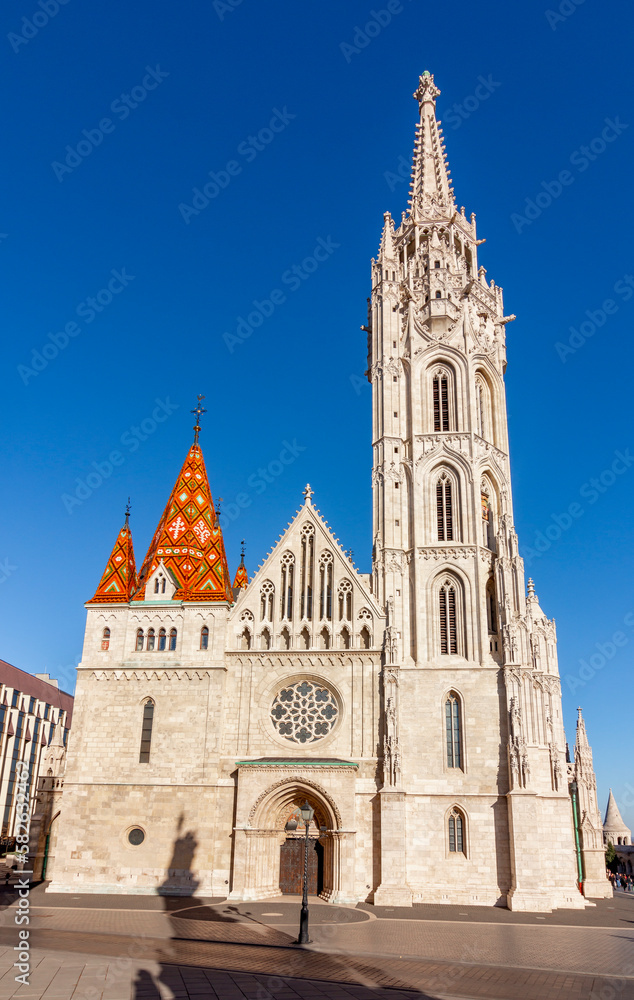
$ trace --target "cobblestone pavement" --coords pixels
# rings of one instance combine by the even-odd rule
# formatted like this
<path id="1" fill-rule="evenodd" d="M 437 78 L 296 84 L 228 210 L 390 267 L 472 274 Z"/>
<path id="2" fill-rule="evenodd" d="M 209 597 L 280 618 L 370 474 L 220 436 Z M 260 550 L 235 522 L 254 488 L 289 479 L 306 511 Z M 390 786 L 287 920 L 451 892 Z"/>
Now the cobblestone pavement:
<path id="1" fill-rule="evenodd" d="M 190 997 L 265 1000 L 292 1000 L 296 998 L 409 998 L 482 998 L 486 1000 L 634 1000 L 634 898 L 616 897 L 584 912 L 591 926 L 537 923 L 534 915 L 504 913 L 508 919 L 482 920 L 483 909 L 464 907 L 453 919 L 384 913 L 383 909 L 338 907 L 310 901 L 312 946 L 300 950 L 294 945 L 300 901 L 288 897 L 241 905 L 195 899 L 158 899 L 154 897 L 101 897 L 99 909 L 93 897 L 51 897 L 34 888 L 30 924 L 32 951 L 29 987 L 15 983 L 15 904 L 8 895 L 0 905 L 0 999 L 27 997 L 33 1000 L 167 1000 Z"/>

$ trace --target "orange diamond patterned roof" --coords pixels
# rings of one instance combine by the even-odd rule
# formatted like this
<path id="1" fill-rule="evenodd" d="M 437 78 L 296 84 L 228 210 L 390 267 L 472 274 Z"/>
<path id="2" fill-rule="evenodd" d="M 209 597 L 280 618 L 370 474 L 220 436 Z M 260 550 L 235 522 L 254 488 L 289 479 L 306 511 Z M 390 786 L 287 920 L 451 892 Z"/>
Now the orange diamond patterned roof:
<path id="1" fill-rule="evenodd" d="M 244 554 L 236 572 L 233 584 L 233 589 L 244 588 L 248 587 L 248 574 L 244 562 Z"/>
<path id="2" fill-rule="evenodd" d="M 174 579 L 178 588 L 172 599 L 186 601 L 234 601 L 231 586 L 222 533 L 217 521 L 201 448 L 196 442 L 191 447 L 160 521 L 140 572 L 134 600 L 144 600 L 144 589 L 148 579 L 162 560 Z"/>
<path id="3" fill-rule="evenodd" d="M 127 603 L 135 589 L 137 582 L 135 561 L 131 531 L 126 516 L 126 522 L 119 533 L 113 549 L 94 597 L 87 603 Z"/>

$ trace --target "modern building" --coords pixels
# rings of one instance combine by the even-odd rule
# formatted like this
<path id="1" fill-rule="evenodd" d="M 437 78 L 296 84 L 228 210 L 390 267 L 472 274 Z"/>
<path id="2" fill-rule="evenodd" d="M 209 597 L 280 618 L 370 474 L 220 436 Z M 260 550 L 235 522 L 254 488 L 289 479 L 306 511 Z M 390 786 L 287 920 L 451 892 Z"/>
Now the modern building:
<path id="1" fill-rule="evenodd" d="M 27 761 L 29 765 L 28 785 L 30 797 L 31 815 L 35 808 L 35 793 L 48 746 L 59 739 L 66 748 L 72 718 L 73 696 L 59 690 L 57 682 L 46 673 L 32 675 L 4 661 L 0 661 L 0 787 L 1 835 L 4 842 L 15 836 L 15 781 L 18 762 Z"/>
<path id="2" fill-rule="evenodd" d="M 88 601 L 84 651 L 78 670 L 76 724 L 68 762 L 51 889 L 68 892 L 194 892 L 246 901 L 296 891 L 301 883 L 299 806 L 312 806 L 310 888 L 329 901 L 407 905 L 418 902 L 496 905 L 535 911 L 586 905 L 577 884 L 596 895 L 611 894 L 589 834 L 577 842 L 569 792 L 555 626 L 542 611 L 532 580 L 527 591 L 514 528 L 504 381 L 507 324 L 501 289 L 485 276 L 475 221 L 455 201 L 435 107 L 438 90 L 430 73 L 422 74 L 415 94 L 418 110 L 409 205 L 398 226 L 386 212 L 377 258 L 372 262 L 367 338 L 367 375 L 372 387 L 373 503 L 372 572 L 358 572 L 306 488 L 301 506 L 250 581 L 242 564 L 233 585 L 196 428 L 193 441 L 138 574 L 127 517 L 94 596 Z M 590 802 L 591 758 L 580 746 L 579 766 Z"/>

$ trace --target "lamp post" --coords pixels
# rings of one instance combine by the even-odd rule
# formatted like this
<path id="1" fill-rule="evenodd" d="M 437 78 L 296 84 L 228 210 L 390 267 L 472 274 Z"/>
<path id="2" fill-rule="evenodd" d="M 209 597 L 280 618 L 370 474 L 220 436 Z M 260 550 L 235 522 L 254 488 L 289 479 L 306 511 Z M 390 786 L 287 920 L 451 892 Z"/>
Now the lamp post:
<path id="1" fill-rule="evenodd" d="M 314 811 L 306 800 L 304 804 L 300 809 L 301 817 L 305 825 L 305 840 L 304 865 L 302 907 L 301 906 L 299 935 L 297 941 L 298 944 L 306 944 L 311 943 L 309 938 L 308 929 L 308 886 L 307 882 L 308 876 L 308 849 L 309 827 L 314 815 Z"/>

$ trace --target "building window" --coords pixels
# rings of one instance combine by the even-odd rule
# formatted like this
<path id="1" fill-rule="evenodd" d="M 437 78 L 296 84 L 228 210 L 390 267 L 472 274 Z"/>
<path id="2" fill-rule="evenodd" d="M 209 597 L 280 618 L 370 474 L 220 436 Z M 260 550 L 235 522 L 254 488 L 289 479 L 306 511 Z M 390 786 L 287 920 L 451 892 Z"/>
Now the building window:
<path id="1" fill-rule="evenodd" d="M 338 713 L 338 703 L 333 693 L 327 687 L 303 680 L 279 691 L 274 700 L 271 709 L 271 720 L 277 734 L 291 742 L 299 744 L 313 743 L 328 735 L 336 724 Z"/>
<path id="2" fill-rule="evenodd" d="M 171 628 L 169 635 L 169 651 L 176 651 L 177 634 L 177 630 L 175 628 Z"/>
<path id="3" fill-rule="evenodd" d="M 319 572 L 320 580 L 320 619 L 332 620 L 332 600 L 333 578 L 333 557 L 331 552 L 326 552 L 321 554 Z"/>
<path id="4" fill-rule="evenodd" d="M 438 540 L 443 541 L 450 541 L 454 540 L 453 524 L 452 481 L 445 471 L 443 472 L 437 482 L 436 489 L 437 522 L 438 534 Z"/>
<path id="5" fill-rule="evenodd" d="M 452 692 L 448 695 L 445 704 L 446 755 L 447 766 L 451 768 L 462 768 L 461 731 L 461 716 L 460 703 L 456 694 Z"/>
<path id="6" fill-rule="evenodd" d="M 47 720 L 49 719 L 51 705 L 47 703 L 46 702 L 45 707 L 44 719 Z"/>
<path id="7" fill-rule="evenodd" d="M 292 622 L 293 610 L 293 588 L 294 566 L 294 557 L 291 553 L 287 552 L 282 555 L 281 602 L 280 608 L 281 614 L 281 618 Z"/>
<path id="8" fill-rule="evenodd" d="M 300 618 L 312 620 L 313 614 L 312 603 L 313 589 L 315 540 L 314 539 L 314 527 L 310 522 L 303 526 L 301 534 L 300 594 Z"/>
<path id="9" fill-rule="evenodd" d="M 142 651 L 144 647 L 144 634 L 143 629 L 138 629 L 136 633 L 136 651 Z"/>
<path id="10" fill-rule="evenodd" d="M 489 384 L 484 375 L 477 373 L 475 379 L 476 424 L 476 433 L 481 437 L 487 440 L 494 442 L 491 398 L 491 392 Z"/>
<path id="11" fill-rule="evenodd" d="M 155 580 L 154 591 L 154 593 L 158 594 L 159 592 L 159 579 L 158 576 Z"/>
<path id="12" fill-rule="evenodd" d="M 147 635 L 147 650 L 152 652 L 155 648 L 155 629 L 149 628 Z"/>
<path id="13" fill-rule="evenodd" d="M 459 810 L 453 809 L 449 815 L 448 826 L 449 853 L 465 853 L 464 846 L 464 818 Z"/>
<path id="14" fill-rule="evenodd" d="M 200 650 L 207 650 L 209 641 L 209 630 L 207 626 L 203 626 L 201 630 L 200 639 Z"/>
<path id="15" fill-rule="evenodd" d="M 145 833 L 139 828 L 134 828 L 128 832 L 128 839 L 129 843 L 133 846 L 140 846 L 144 842 L 145 838 Z"/>
<path id="16" fill-rule="evenodd" d="M 495 593 L 495 584 L 493 579 L 490 579 L 487 584 L 486 591 L 487 618 L 489 634 L 498 634 L 497 615 L 497 605 Z"/>
<path id="17" fill-rule="evenodd" d="M 339 621 L 352 621 L 352 591 L 353 593 L 352 583 L 346 579 L 339 584 L 338 593 L 338 613 Z"/>
<path id="18" fill-rule="evenodd" d="M 19 690 L 15 689 L 13 692 L 11 703 L 11 707 L 15 708 L 18 704 L 19 696 L 20 698 L 21 693 Z"/>
<path id="19" fill-rule="evenodd" d="M 144 705 L 143 712 L 142 728 L 139 761 L 141 763 L 149 763 L 153 723 L 154 709 L 154 702 L 150 699 Z"/>
<path id="20" fill-rule="evenodd" d="M 432 382 L 433 416 L 433 427 L 434 431 L 447 431 L 451 429 L 451 422 L 450 415 L 453 402 L 450 398 L 452 394 L 452 380 L 448 371 L 441 368 L 435 371 Z"/>
<path id="21" fill-rule="evenodd" d="M 446 579 L 441 585 L 439 592 L 440 636 L 440 654 L 458 654 L 457 596 L 455 583 L 450 579 Z"/>
<path id="22" fill-rule="evenodd" d="M 273 621 L 274 586 L 272 582 L 267 580 L 262 585 L 260 593 L 260 616 L 262 621 Z"/>
<path id="23" fill-rule="evenodd" d="M 166 648 L 166 631 L 164 628 L 160 628 L 158 636 L 158 647 L 159 651 L 164 651 Z"/>
<path id="24" fill-rule="evenodd" d="M 29 714 L 33 714 L 36 700 L 34 697 L 30 697 L 28 710 Z"/>
<path id="25" fill-rule="evenodd" d="M 110 634 L 111 636 L 110 629 L 106 626 L 103 630 L 102 634 L 101 649 L 104 650 L 108 650 L 109 648 Z"/>

